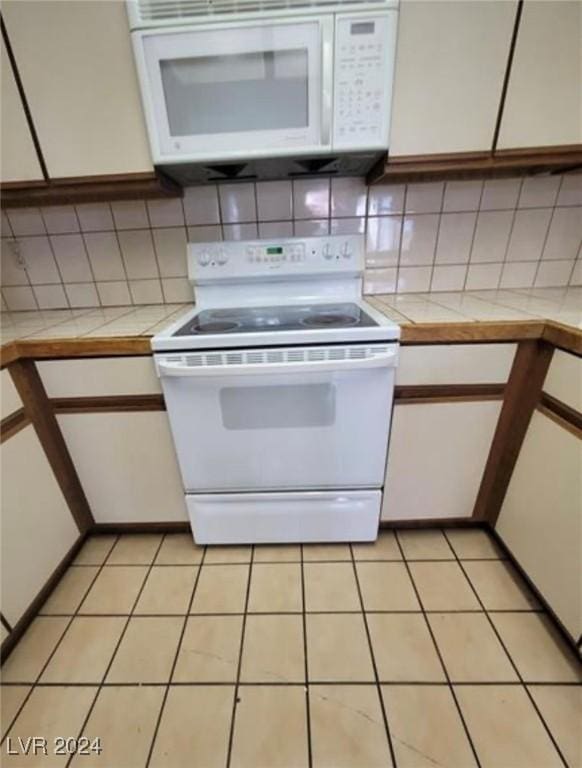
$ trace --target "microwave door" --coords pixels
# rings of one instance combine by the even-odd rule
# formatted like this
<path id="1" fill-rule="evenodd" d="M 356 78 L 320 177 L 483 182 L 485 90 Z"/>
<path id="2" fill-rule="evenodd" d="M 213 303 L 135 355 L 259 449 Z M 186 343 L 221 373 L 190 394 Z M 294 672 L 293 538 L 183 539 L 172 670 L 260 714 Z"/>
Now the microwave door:
<path id="1" fill-rule="evenodd" d="M 333 19 L 326 17 L 297 22 L 264 22 L 241 25 L 204 27 L 190 30 L 159 33 L 142 33 L 137 47 L 143 55 L 140 75 L 155 163 L 219 160 L 291 154 L 324 150 L 330 146 Z"/>

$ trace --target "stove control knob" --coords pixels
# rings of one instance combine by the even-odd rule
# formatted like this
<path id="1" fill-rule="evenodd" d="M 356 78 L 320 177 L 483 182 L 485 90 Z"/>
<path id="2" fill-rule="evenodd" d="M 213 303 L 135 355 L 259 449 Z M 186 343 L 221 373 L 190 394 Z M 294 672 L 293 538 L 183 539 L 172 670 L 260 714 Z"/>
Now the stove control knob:
<path id="1" fill-rule="evenodd" d="M 228 256 L 224 248 L 219 248 L 216 254 L 216 260 L 219 265 L 223 265 L 227 263 L 228 261 Z"/>
<path id="2" fill-rule="evenodd" d="M 201 251 L 198 255 L 198 263 L 202 266 L 207 266 L 211 259 L 211 254 L 209 250 L 206 249 Z"/>
<path id="3" fill-rule="evenodd" d="M 349 241 L 347 241 L 342 244 L 340 251 L 341 255 L 345 258 L 350 258 L 352 254 L 352 249 L 351 245 Z"/>
<path id="4" fill-rule="evenodd" d="M 327 243 L 323 246 L 322 253 L 325 259 L 329 260 L 333 258 L 333 253 L 331 244 Z"/>

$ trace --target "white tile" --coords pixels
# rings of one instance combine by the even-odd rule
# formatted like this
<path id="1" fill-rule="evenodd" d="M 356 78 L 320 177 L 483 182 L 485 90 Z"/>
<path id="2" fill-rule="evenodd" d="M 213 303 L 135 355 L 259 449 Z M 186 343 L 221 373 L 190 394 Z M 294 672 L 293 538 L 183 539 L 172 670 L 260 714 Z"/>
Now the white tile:
<path id="1" fill-rule="evenodd" d="M 110 205 L 107 203 L 88 203 L 75 206 L 82 232 L 94 232 L 112 230 L 114 229 L 114 223 Z"/>
<path id="2" fill-rule="evenodd" d="M 582 207 L 570 207 L 566 208 L 555 208 L 552 216 L 547 239 L 542 256 L 543 259 L 574 259 L 579 251 L 582 239 Z"/>
<path id="3" fill-rule="evenodd" d="M 396 214 L 404 212 L 404 206 L 405 184 L 380 184 L 369 187 L 368 194 L 368 216 L 382 216 L 390 214 Z"/>
<path id="4" fill-rule="evenodd" d="M 123 259 L 129 279 L 141 279 L 158 277 L 158 272 L 152 238 L 150 230 L 129 230 L 118 233 L 119 242 Z"/>
<path id="5" fill-rule="evenodd" d="M 533 286 L 538 264 L 538 262 L 519 262 L 507 263 L 506 261 L 502 274 L 500 284 L 500 288 L 527 288 Z"/>
<path id="6" fill-rule="evenodd" d="M 217 242 L 222 241 L 222 230 L 220 225 L 198 226 L 188 227 L 187 232 L 187 236 L 188 242 Z"/>
<path id="7" fill-rule="evenodd" d="M 435 292 L 442 291 L 458 291 L 463 290 L 467 269 L 467 265 L 436 265 L 434 269 L 430 290 Z"/>
<path id="8" fill-rule="evenodd" d="M 3 297 L 7 305 L 9 310 L 15 311 L 28 310 L 36 310 L 38 306 L 31 288 L 27 286 L 19 287 L 3 287 L 2 290 Z"/>
<path id="9" fill-rule="evenodd" d="M 551 216 L 553 210 L 552 209 L 520 210 L 516 212 L 506 257 L 506 261 L 533 261 L 540 258 L 544 244 Z"/>
<path id="10" fill-rule="evenodd" d="M 0 281 L 3 286 L 9 286 L 28 285 L 29 282 L 24 265 L 18 262 L 18 255 L 20 251 L 19 244 L 17 240 L 2 238 L 0 249 Z"/>
<path id="11" fill-rule="evenodd" d="M 257 215 L 255 197 L 255 188 L 253 183 L 243 183 L 241 184 L 223 184 L 219 186 L 219 192 L 222 220 L 227 223 L 250 222 L 256 221 Z"/>
<path id="12" fill-rule="evenodd" d="M 189 187 L 184 190 L 183 207 L 184 207 L 185 219 L 187 225 L 196 225 L 219 224 L 220 218 L 217 189 L 216 185 L 211 184 L 202 186 Z"/>
<path id="13" fill-rule="evenodd" d="M 443 211 L 452 212 L 477 211 L 479 206 L 483 184 L 483 181 L 455 181 L 446 183 L 443 204 Z"/>
<path id="14" fill-rule="evenodd" d="M 537 287 L 567 286 L 575 263 L 572 258 L 571 260 L 553 260 L 541 261 L 539 266 L 534 285 Z"/>
<path id="15" fill-rule="evenodd" d="M 442 264 L 462 264 L 468 262 L 474 233 L 477 213 L 450 213 L 441 215 L 435 262 Z"/>
<path id="16" fill-rule="evenodd" d="M 72 308 L 78 308 L 99 306 L 99 299 L 95 284 L 91 283 L 82 283 L 65 285 L 65 290 L 69 303 Z"/>
<path id="17" fill-rule="evenodd" d="M 79 224 L 76 215 L 74 206 L 62 205 L 64 206 L 51 206 L 42 208 L 41 213 L 45 223 L 46 229 L 49 234 L 57 234 L 79 232 Z"/>
<path id="18" fill-rule="evenodd" d="M 37 237 L 23 237 L 19 239 L 20 249 L 21 255 L 25 262 L 28 275 L 32 284 L 39 284 L 60 283 L 61 279 L 53 255 L 48 237 L 39 236 Z"/>
<path id="19" fill-rule="evenodd" d="M 97 282 L 97 289 L 101 303 L 105 306 L 125 306 L 131 304 L 131 298 L 127 282 L 123 281 L 114 281 L 110 282 Z"/>
<path id="20" fill-rule="evenodd" d="M 126 276 L 122 261 L 117 237 L 114 232 L 97 232 L 84 235 L 84 239 L 92 269 L 96 280 L 116 280 L 125 279 Z"/>
<path id="21" fill-rule="evenodd" d="M 162 277 L 184 277 L 187 273 L 187 248 L 186 231 L 184 227 L 172 227 L 174 228 L 153 229 L 152 232 L 160 273 Z"/>
<path id="22" fill-rule="evenodd" d="M 366 248 L 366 266 L 383 267 L 396 266 L 398 262 L 402 224 L 402 218 L 397 216 L 368 217 Z"/>
<path id="23" fill-rule="evenodd" d="M 129 283 L 133 304 L 158 304 L 163 303 L 163 297 L 161 287 L 160 279 L 141 279 L 139 280 L 130 280 Z"/>
<path id="24" fill-rule="evenodd" d="M 522 182 L 519 177 L 514 179 L 497 179 L 485 181 L 480 206 L 481 210 L 510 210 L 516 207 Z"/>
<path id="25" fill-rule="evenodd" d="M 406 194 L 405 209 L 407 213 L 432 213 L 441 211 L 444 188 L 444 182 L 432 182 L 428 183 L 408 184 Z"/>
<path id="26" fill-rule="evenodd" d="M 365 216 L 367 204 L 367 188 L 363 179 L 355 178 L 335 178 L 331 180 L 331 217 L 346 217 Z"/>
<path id="27" fill-rule="evenodd" d="M 0 235 L 3 237 L 12 237 L 12 231 L 8 217 L 5 211 L 1 209 L 0 214 Z"/>
<path id="28" fill-rule="evenodd" d="M 335 219 L 332 218 L 330 222 L 330 234 L 335 235 L 340 235 L 344 234 L 348 235 L 357 234 L 363 234 L 365 231 L 365 218 L 361 217 L 351 217 L 347 218 Z"/>
<path id="29" fill-rule="evenodd" d="M 226 241 L 245 240 L 258 238 L 257 224 L 253 223 L 249 223 L 247 224 L 233 224 L 223 225 L 224 239 Z"/>
<path id="30" fill-rule="evenodd" d="M 582 205 L 582 172 L 564 174 L 562 180 L 556 204 L 559 206 Z"/>
<path id="31" fill-rule="evenodd" d="M 551 206 L 555 204 L 560 182 L 560 176 L 542 176 L 538 177 L 526 177 L 523 182 L 518 202 L 518 208 L 541 208 Z"/>
<path id="32" fill-rule="evenodd" d="M 330 183 L 329 179 L 303 179 L 293 181 L 293 193 L 294 215 L 295 219 L 323 219 L 329 216 L 330 208 Z"/>
<path id="33" fill-rule="evenodd" d="M 403 225 L 401 247 L 400 264 L 404 266 L 423 265 L 432 264 L 434 258 L 439 219 L 437 214 L 429 215 L 405 216 Z"/>
<path id="34" fill-rule="evenodd" d="M 193 301 L 193 289 L 186 277 L 173 277 L 171 278 L 162 278 L 162 285 L 165 302 L 176 303 L 185 303 Z"/>
<path id="35" fill-rule="evenodd" d="M 329 234 L 329 219 L 313 219 L 309 220 L 295 220 L 294 225 L 294 230 L 295 236 L 304 237 L 324 236 Z"/>
<path id="36" fill-rule="evenodd" d="M 431 266 L 413 267 L 403 267 L 401 266 L 399 270 L 397 288 L 398 293 L 414 293 L 425 292 L 429 290 L 432 270 Z"/>
<path id="37" fill-rule="evenodd" d="M 40 309 L 55 309 L 64 308 L 69 307 L 64 289 L 62 285 L 40 285 L 34 287 L 34 292 Z"/>
<path id="38" fill-rule="evenodd" d="M 184 214 L 182 206 L 182 202 L 180 198 L 148 200 L 147 206 L 151 227 L 163 227 L 184 226 Z"/>
<path id="39" fill-rule="evenodd" d="M 364 292 L 372 294 L 379 293 L 393 293 L 396 291 L 397 275 L 397 267 L 391 267 L 383 269 L 366 269 L 364 276 Z"/>
<path id="40" fill-rule="evenodd" d="M 64 235 L 55 235 L 50 238 L 54 253 L 62 278 L 64 282 L 80 282 L 91 281 L 93 277 L 82 237 L 80 234 L 66 234 Z"/>
<path id="41" fill-rule="evenodd" d="M 288 220 L 292 218 L 292 183 L 289 181 L 271 181 L 257 183 L 256 187 L 257 193 L 258 217 L 259 221 L 277 221 Z"/>
<path id="42" fill-rule="evenodd" d="M 17 208 L 7 210 L 7 214 L 14 236 L 36 235 L 45 234 L 45 226 L 39 208 Z"/>
<path id="43" fill-rule="evenodd" d="M 570 285 L 574 286 L 578 286 L 582 285 L 582 258 L 578 258 L 575 263 L 575 264 L 570 280 Z"/>
<path id="44" fill-rule="evenodd" d="M 503 267 L 503 263 L 481 263 L 475 264 L 471 263 L 468 270 L 465 290 L 493 289 L 497 288 Z"/>
<path id="45" fill-rule="evenodd" d="M 478 214 L 476 229 L 470 259 L 471 263 L 499 262 L 504 260 L 509 240 L 514 215 L 513 211 L 483 211 Z"/>
<path id="46" fill-rule="evenodd" d="M 259 237 L 264 238 L 285 238 L 293 236 L 293 221 L 272 221 L 270 222 L 263 222 L 259 223 Z"/>
<path id="47" fill-rule="evenodd" d="M 132 200 L 130 201 L 116 201 L 111 203 L 115 226 L 118 230 L 137 229 L 150 226 L 147 214 L 145 202 L 142 200 Z"/>

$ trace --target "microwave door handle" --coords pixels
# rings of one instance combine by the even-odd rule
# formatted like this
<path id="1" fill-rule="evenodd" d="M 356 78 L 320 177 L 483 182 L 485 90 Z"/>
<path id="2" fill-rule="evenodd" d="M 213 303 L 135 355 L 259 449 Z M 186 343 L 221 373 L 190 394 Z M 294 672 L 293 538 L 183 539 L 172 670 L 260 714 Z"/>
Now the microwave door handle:
<path id="1" fill-rule="evenodd" d="M 332 108 L 333 84 L 333 23 L 326 22 L 321 24 L 321 146 L 331 146 L 331 130 Z"/>

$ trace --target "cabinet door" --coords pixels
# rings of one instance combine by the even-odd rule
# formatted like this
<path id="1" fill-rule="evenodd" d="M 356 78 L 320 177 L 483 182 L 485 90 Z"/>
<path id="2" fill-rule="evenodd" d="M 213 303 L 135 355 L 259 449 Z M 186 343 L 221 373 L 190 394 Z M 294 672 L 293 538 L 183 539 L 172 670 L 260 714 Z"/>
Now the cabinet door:
<path id="1" fill-rule="evenodd" d="M 384 520 L 412 520 L 450 518 L 466 518 L 471 516 L 484 469 L 501 406 L 501 401 L 451 402 L 420 404 L 395 404 L 381 517 Z"/>
<path id="2" fill-rule="evenodd" d="M 541 413 L 536 412 L 529 427 L 514 470 L 496 528 L 503 540 L 572 636 L 576 641 L 582 632 L 582 441 L 577 437 Z"/>
<path id="3" fill-rule="evenodd" d="M 1 44 L 1 90 L 2 108 L 0 112 L 1 149 L 0 154 L 0 181 L 5 182 L 42 180 L 43 176 L 16 84 L 3 40 Z"/>
<path id="4" fill-rule="evenodd" d="M 498 148 L 532 147 L 582 143 L 582 4 L 577 0 L 563 0 L 559 2 L 543 0 L 525 0 L 508 87 L 498 144 Z"/>
<path id="5" fill-rule="evenodd" d="M 419 2 L 404 0 L 400 5 L 400 13 L 389 156 L 490 150 L 508 57 L 516 9 L 516 1 L 496 2 L 477 0 L 469 2 L 430 0 Z"/>
<path id="6" fill-rule="evenodd" d="M 125 3 L 114 0 L 88 0 L 81 2 L 62 0 L 6 0 L 2 5 L 3 15 L 50 177 L 67 177 L 152 171 L 152 167 L 131 47 Z"/>
<path id="7" fill-rule="evenodd" d="M 2 611 L 12 627 L 18 621 L 79 536 L 79 532 L 35 432 L 33 427 L 29 425 L 1 445 L 2 492 L 1 497 L 1 573 Z"/>

